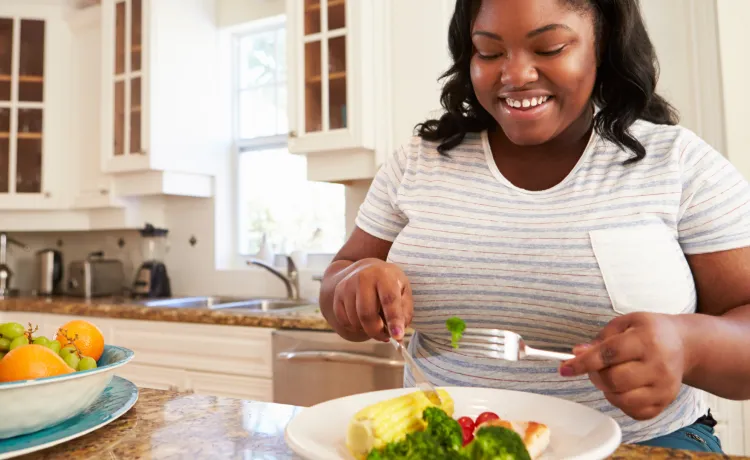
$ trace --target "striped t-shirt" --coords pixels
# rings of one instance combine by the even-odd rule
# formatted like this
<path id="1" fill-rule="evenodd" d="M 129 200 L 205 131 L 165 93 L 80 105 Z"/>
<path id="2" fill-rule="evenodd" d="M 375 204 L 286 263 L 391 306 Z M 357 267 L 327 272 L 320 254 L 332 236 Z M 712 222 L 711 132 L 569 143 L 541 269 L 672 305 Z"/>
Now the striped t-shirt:
<path id="1" fill-rule="evenodd" d="M 469 327 L 508 329 L 521 334 L 529 346 L 568 352 L 574 345 L 589 342 L 614 316 L 636 310 L 676 314 L 696 312 L 696 291 L 684 254 L 706 253 L 750 246 L 750 186 L 725 158 L 688 129 L 637 121 L 630 131 L 645 147 L 648 155 L 636 164 L 622 164 L 631 155 L 594 133 L 578 164 L 561 183 L 544 191 L 527 191 L 513 185 L 498 171 L 485 133 L 468 135 L 462 144 L 442 157 L 436 150 L 437 144 L 417 137 L 397 151 L 382 165 L 358 214 L 356 226 L 376 237 L 394 242 L 387 259 L 403 268 L 413 287 L 415 310 L 412 326 L 416 332 L 409 348 L 425 375 L 436 385 L 493 387 L 546 394 L 585 404 L 614 418 L 623 429 L 623 441 L 630 443 L 655 438 L 688 425 L 707 412 L 702 391 L 683 385 L 675 402 L 653 420 L 635 421 L 610 404 L 586 377 L 565 378 L 558 375 L 558 363 L 523 360 L 516 362 L 476 358 L 438 343 L 430 337 L 448 336 L 444 322 L 453 315 L 463 318 Z M 404 385 L 413 386 L 413 378 L 407 370 Z"/>

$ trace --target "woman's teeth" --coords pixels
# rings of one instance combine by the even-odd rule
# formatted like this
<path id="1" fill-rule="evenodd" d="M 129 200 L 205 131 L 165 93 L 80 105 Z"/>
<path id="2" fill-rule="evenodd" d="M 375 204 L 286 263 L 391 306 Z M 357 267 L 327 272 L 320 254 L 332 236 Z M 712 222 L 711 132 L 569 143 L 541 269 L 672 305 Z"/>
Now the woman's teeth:
<path id="1" fill-rule="evenodd" d="M 543 96 L 541 97 L 536 97 L 528 99 L 517 100 L 509 98 L 505 99 L 507 105 L 514 108 L 529 108 L 537 106 L 542 104 L 546 102 L 551 96 Z"/>

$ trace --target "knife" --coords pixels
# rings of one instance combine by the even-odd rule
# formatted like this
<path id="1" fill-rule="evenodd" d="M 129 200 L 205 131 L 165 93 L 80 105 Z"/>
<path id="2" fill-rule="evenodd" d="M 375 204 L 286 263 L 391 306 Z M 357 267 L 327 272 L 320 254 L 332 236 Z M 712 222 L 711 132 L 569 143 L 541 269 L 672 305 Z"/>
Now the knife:
<path id="1" fill-rule="evenodd" d="M 415 382 L 417 386 L 434 405 L 442 406 L 442 401 L 436 389 L 428 380 L 404 346 L 400 343 L 391 337 L 389 341 L 401 354 L 406 364 L 410 369 L 415 379 Z"/>
<path id="2" fill-rule="evenodd" d="M 429 401 L 438 406 L 442 406 L 442 401 L 436 389 L 429 381 L 420 369 L 415 361 L 403 345 L 392 337 L 390 337 L 389 341 L 400 353 L 406 365 L 410 368 L 411 372 L 414 377 L 416 386 L 425 394 Z M 383 320 L 385 332 L 390 336 L 390 329 L 388 325 L 382 308 L 379 313 L 382 320 Z"/>

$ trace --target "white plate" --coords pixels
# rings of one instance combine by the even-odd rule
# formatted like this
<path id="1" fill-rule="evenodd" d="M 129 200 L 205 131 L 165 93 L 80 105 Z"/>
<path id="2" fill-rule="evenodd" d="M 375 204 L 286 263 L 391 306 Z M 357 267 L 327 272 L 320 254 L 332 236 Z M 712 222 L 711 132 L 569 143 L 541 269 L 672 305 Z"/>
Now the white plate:
<path id="1" fill-rule="evenodd" d="M 445 387 L 455 401 L 454 417 L 467 416 L 474 418 L 484 411 L 493 411 L 505 420 L 534 421 L 548 425 L 551 431 L 551 442 L 541 459 L 598 460 L 606 458 L 616 450 L 621 441 L 621 432 L 618 424 L 611 418 L 595 410 L 579 404 L 552 397 L 507 390 L 467 387 Z M 325 402 L 302 410 L 288 425 L 285 432 L 286 441 L 291 449 L 299 455 L 310 460 L 354 459 L 345 447 L 345 432 L 351 417 L 359 410 L 368 405 L 416 390 L 412 388 L 407 388 L 359 394 Z"/>

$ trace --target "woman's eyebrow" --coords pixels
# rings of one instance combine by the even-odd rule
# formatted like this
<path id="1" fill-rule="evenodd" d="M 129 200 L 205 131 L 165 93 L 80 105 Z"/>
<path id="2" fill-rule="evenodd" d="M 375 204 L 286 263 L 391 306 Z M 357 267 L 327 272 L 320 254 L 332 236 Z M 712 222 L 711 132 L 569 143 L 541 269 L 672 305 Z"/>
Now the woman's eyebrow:
<path id="1" fill-rule="evenodd" d="M 557 23 L 553 23 L 541 27 L 528 32 L 526 36 L 529 38 L 554 30 L 563 29 L 571 31 L 572 29 L 566 25 Z M 472 36 L 483 36 L 499 41 L 503 41 L 501 36 L 492 32 L 482 30 L 478 30 L 473 32 Z"/>

